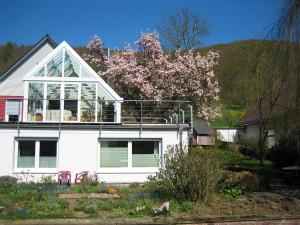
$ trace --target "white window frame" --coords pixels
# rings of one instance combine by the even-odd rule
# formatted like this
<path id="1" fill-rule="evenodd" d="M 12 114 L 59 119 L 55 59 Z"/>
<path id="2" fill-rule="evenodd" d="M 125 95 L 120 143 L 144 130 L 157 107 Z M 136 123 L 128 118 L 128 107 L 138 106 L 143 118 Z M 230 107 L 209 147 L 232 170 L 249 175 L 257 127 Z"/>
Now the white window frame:
<path id="1" fill-rule="evenodd" d="M 162 156 L 162 139 L 158 138 L 140 138 L 142 139 L 136 138 L 100 138 L 98 139 L 97 160 L 97 173 L 115 174 L 130 173 L 155 173 L 159 171 L 163 164 L 161 154 Z M 100 164 L 101 141 L 128 141 L 128 167 L 101 167 Z M 135 141 L 155 141 L 159 142 L 159 153 L 158 158 L 159 160 L 158 167 L 132 167 L 132 142 Z"/>
<path id="2" fill-rule="evenodd" d="M 59 141 L 58 138 L 44 137 L 32 138 L 34 137 L 24 137 L 20 138 L 15 138 L 14 161 L 14 172 L 17 173 L 57 173 L 58 171 L 58 164 L 59 160 L 58 159 L 59 153 L 58 149 L 59 145 Z M 17 167 L 18 154 L 19 146 L 19 141 L 35 141 L 35 166 L 32 168 L 21 168 Z M 56 167 L 54 168 L 41 168 L 39 167 L 40 149 L 40 141 L 56 141 Z"/>
<path id="3" fill-rule="evenodd" d="M 9 122 L 9 116 L 7 112 L 8 104 L 9 101 L 17 101 L 19 103 L 18 120 L 19 122 L 22 121 L 22 112 L 23 104 L 22 99 L 8 99 L 10 98 L 6 99 L 5 106 L 5 122 Z"/>

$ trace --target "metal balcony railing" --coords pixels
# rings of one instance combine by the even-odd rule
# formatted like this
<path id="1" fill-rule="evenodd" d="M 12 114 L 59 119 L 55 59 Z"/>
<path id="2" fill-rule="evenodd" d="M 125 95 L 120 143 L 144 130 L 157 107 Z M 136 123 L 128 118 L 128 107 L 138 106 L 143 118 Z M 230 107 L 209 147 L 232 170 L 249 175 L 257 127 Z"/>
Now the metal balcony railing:
<path id="1" fill-rule="evenodd" d="M 120 101 L 97 99 L 99 100 L 91 99 L 54 99 L 32 98 L 27 99 L 13 98 L 0 98 L 0 122 L 5 123 L 89 123 L 112 124 L 116 123 L 129 124 L 184 124 L 193 121 L 193 110 L 189 101 L 171 100 L 164 100 L 160 101 L 150 100 L 126 100 Z"/>

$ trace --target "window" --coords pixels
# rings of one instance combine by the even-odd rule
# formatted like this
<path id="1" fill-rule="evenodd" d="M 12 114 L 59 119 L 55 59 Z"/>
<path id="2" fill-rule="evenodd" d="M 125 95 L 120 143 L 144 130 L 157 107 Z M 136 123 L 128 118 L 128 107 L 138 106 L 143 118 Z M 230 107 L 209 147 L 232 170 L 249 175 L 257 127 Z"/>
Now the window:
<path id="1" fill-rule="evenodd" d="M 56 168 L 57 154 L 57 141 L 55 140 L 20 140 L 18 141 L 17 164 L 17 168 Z"/>
<path id="2" fill-rule="evenodd" d="M 101 141 L 100 160 L 100 167 L 128 167 L 128 142 L 126 141 Z"/>
<path id="3" fill-rule="evenodd" d="M 96 93 L 95 84 L 93 83 L 82 83 L 81 86 L 81 121 L 84 122 L 94 122 L 95 120 L 95 101 Z"/>
<path id="4" fill-rule="evenodd" d="M 62 75 L 62 63 L 63 53 L 62 51 L 52 59 L 47 65 L 47 71 L 46 76 L 49 77 L 61 77 Z"/>
<path id="5" fill-rule="evenodd" d="M 133 141 L 132 144 L 132 167 L 158 167 L 159 163 L 159 142 L 157 141 Z"/>
<path id="6" fill-rule="evenodd" d="M 35 166 L 35 141 L 19 141 L 18 148 L 18 154 L 17 167 L 20 168 L 34 168 Z"/>
<path id="7" fill-rule="evenodd" d="M 31 121 L 43 121 L 43 108 L 44 88 L 44 84 L 42 83 L 29 83 L 28 92 L 28 120 Z"/>
<path id="8" fill-rule="evenodd" d="M 57 142 L 55 141 L 40 141 L 40 150 L 39 163 L 39 167 L 42 168 L 55 168 L 56 166 L 57 145 Z"/>
<path id="9" fill-rule="evenodd" d="M 21 113 L 22 109 L 22 102 L 19 100 L 7 100 L 6 103 L 6 121 L 10 122 L 14 122 L 19 121 L 19 117 Z"/>
<path id="10" fill-rule="evenodd" d="M 76 84 L 65 84 L 64 93 L 65 97 L 64 95 L 64 121 L 77 121 L 78 107 L 78 85 Z"/>
<path id="11" fill-rule="evenodd" d="M 80 67 L 79 63 L 69 54 L 66 51 L 65 55 L 64 68 L 64 77 L 79 77 L 79 73 Z"/>
<path id="12" fill-rule="evenodd" d="M 47 121 L 59 121 L 60 119 L 60 91 L 61 89 L 60 84 L 47 84 L 47 102 L 46 115 Z"/>
<path id="13" fill-rule="evenodd" d="M 108 95 L 106 91 L 99 85 L 97 85 L 98 90 L 97 101 L 98 99 L 97 110 L 97 121 L 100 122 L 114 122 L 115 120 L 115 107 L 113 99 L 110 95 Z"/>
<path id="14" fill-rule="evenodd" d="M 127 167 L 125 168 L 130 168 L 159 167 L 159 150 L 160 142 L 158 141 L 147 140 L 129 141 L 118 141 L 110 140 L 108 141 L 104 140 L 100 142 L 100 168 L 108 167 L 109 168 L 116 168 L 114 167 L 122 168 Z"/>

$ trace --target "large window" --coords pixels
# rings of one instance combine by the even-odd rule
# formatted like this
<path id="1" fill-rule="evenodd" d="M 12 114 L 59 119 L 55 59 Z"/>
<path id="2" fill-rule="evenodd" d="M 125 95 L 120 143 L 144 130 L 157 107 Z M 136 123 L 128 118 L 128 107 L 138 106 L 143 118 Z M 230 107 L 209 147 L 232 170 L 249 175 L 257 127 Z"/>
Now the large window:
<path id="1" fill-rule="evenodd" d="M 126 141 L 101 141 L 100 162 L 100 167 L 128 167 L 128 142 Z"/>
<path id="2" fill-rule="evenodd" d="M 28 121 L 43 121 L 43 107 L 44 89 L 44 84 L 42 83 L 29 83 L 28 92 Z"/>
<path id="3" fill-rule="evenodd" d="M 17 168 L 56 168 L 57 154 L 57 141 L 53 140 L 19 140 L 18 142 L 17 159 Z"/>
<path id="4" fill-rule="evenodd" d="M 47 84 L 47 100 L 46 107 L 47 105 L 46 111 L 46 115 L 47 121 L 59 121 L 60 119 L 60 91 L 61 89 L 60 84 Z"/>
<path id="5" fill-rule="evenodd" d="M 133 141 L 132 144 L 132 167 L 157 167 L 159 164 L 159 142 L 157 141 Z"/>
<path id="6" fill-rule="evenodd" d="M 20 168 L 34 168 L 35 166 L 35 141 L 19 141 L 18 146 L 18 152 L 17 167 Z"/>
<path id="7" fill-rule="evenodd" d="M 65 55 L 64 66 L 64 76 L 67 77 L 79 77 L 80 66 L 78 62 L 69 54 L 66 51 Z"/>
<path id="8" fill-rule="evenodd" d="M 80 63 L 80 61 L 75 54 L 67 50 L 67 48 L 63 48 L 36 69 L 30 78 L 25 80 L 26 88 L 28 91 L 25 100 L 25 113 L 27 109 L 26 121 L 45 122 L 56 122 L 60 121 L 69 122 L 84 122 L 88 123 L 101 122 L 114 122 L 119 120 L 120 113 L 115 112 L 119 104 L 115 104 L 114 98 L 97 79 L 91 70 Z M 17 114 L 11 115 L 11 121 L 19 119 Z"/>
<path id="9" fill-rule="evenodd" d="M 40 149 L 39 154 L 40 152 L 39 159 L 39 167 L 42 168 L 55 168 L 56 166 L 57 145 L 57 142 L 55 141 L 40 141 Z"/>
<path id="10" fill-rule="evenodd" d="M 125 168 L 144 167 L 159 167 L 159 150 L 160 142 L 158 141 L 147 140 L 129 141 L 124 141 L 110 140 L 108 141 L 104 140 L 100 142 L 100 168 L 108 167 L 113 168 L 122 168 L 127 167 Z"/>
<path id="11" fill-rule="evenodd" d="M 96 92 L 95 83 L 82 83 L 81 86 L 81 121 L 84 122 L 95 122 L 95 106 L 96 100 L 95 102 Z"/>
<path id="12" fill-rule="evenodd" d="M 64 93 L 64 121 L 77 121 L 78 113 L 78 84 L 65 84 Z"/>
<path id="13" fill-rule="evenodd" d="M 49 77 L 61 77 L 62 75 L 62 65 L 63 57 L 63 53 L 62 51 L 52 59 L 47 65 L 47 71 L 46 76 Z"/>
<path id="14" fill-rule="evenodd" d="M 100 122 L 114 122 L 115 120 L 115 103 L 110 95 L 108 95 L 106 91 L 99 85 L 96 87 L 98 88 L 97 101 L 97 121 Z"/>

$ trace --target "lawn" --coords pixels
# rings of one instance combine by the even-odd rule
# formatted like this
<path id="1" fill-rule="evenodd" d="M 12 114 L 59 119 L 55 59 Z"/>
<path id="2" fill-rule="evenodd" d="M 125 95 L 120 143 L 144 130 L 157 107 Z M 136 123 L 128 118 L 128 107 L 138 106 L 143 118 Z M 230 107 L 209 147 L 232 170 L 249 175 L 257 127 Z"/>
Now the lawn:
<path id="1" fill-rule="evenodd" d="M 244 108 L 237 106 L 223 106 L 221 109 L 221 116 L 211 122 L 211 126 L 214 128 L 229 128 L 237 126 L 239 120 L 244 114 L 246 110 Z"/>

